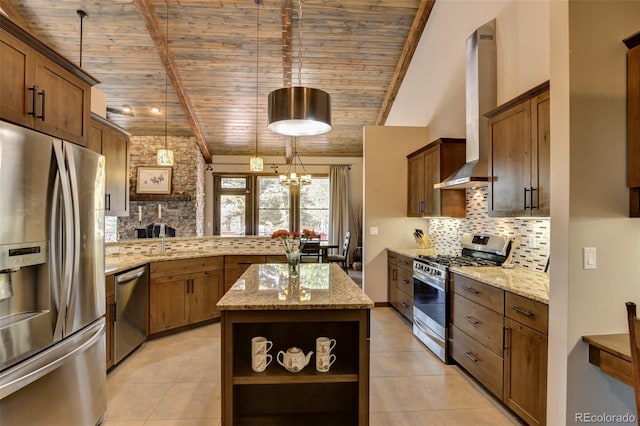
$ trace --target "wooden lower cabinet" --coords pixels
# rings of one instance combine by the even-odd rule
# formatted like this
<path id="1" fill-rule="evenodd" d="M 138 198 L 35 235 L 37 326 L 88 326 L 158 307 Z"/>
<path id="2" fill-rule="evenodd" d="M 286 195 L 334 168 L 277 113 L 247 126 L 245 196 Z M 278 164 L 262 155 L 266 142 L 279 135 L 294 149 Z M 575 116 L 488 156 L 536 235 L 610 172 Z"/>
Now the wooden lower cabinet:
<path id="1" fill-rule="evenodd" d="M 111 368 L 114 364 L 114 352 L 115 348 L 114 343 L 114 339 L 115 307 L 115 275 L 108 275 L 105 279 L 105 292 L 106 298 L 105 321 L 106 364 L 107 369 Z"/>
<path id="2" fill-rule="evenodd" d="M 223 261 L 222 256 L 150 263 L 150 276 L 149 333 L 152 334 L 220 317 L 220 313 L 216 306 L 217 301 L 223 296 Z"/>
<path id="3" fill-rule="evenodd" d="M 226 310 L 222 312 L 222 426 L 239 425 L 314 425 L 363 426 L 369 424 L 369 403 L 370 309 L 325 310 Z M 297 373 L 287 372 L 274 358 L 264 372 L 256 373 L 251 370 L 251 339 L 255 336 L 264 336 L 274 344 L 269 352 L 275 359 L 279 351 L 284 351 L 293 346 L 301 348 L 304 352 L 315 351 L 315 337 L 320 336 L 330 336 L 338 341 L 331 353 L 336 355 L 336 360 L 328 373 L 317 373 L 315 366 L 315 354 L 304 369 Z"/>
<path id="4" fill-rule="evenodd" d="M 395 253 L 388 252 L 388 302 L 405 317 L 408 321 L 413 322 L 413 258 Z"/>
<path id="5" fill-rule="evenodd" d="M 226 292 L 247 269 L 253 264 L 265 263 L 267 258 L 263 255 L 229 255 L 225 256 L 224 265 L 224 291 Z"/>
<path id="6" fill-rule="evenodd" d="M 547 352 L 548 306 L 544 304 L 488 285 L 454 273 L 451 285 L 451 313 L 450 350 L 452 358 L 529 425 L 544 425 L 546 421 Z"/>

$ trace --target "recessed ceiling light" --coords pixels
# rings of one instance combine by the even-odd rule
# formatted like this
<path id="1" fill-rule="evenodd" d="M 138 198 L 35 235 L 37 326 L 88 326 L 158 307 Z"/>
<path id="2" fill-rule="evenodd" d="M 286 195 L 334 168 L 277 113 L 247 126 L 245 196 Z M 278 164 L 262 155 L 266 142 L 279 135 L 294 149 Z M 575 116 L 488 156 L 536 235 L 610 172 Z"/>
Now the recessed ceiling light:
<path id="1" fill-rule="evenodd" d="M 160 113 L 160 108 L 156 107 L 152 107 L 151 110 L 151 112 L 156 114 Z"/>
<path id="2" fill-rule="evenodd" d="M 122 107 L 122 111 L 126 113 L 131 113 L 132 111 L 132 107 L 128 105 L 123 105 Z"/>

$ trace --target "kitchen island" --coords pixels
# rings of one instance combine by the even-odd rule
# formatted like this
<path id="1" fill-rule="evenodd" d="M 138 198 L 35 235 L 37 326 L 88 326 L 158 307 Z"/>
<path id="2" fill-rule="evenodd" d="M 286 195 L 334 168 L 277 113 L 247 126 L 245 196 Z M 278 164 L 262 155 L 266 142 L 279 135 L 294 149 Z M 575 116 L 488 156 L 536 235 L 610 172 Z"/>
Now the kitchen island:
<path id="1" fill-rule="evenodd" d="M 259 264 L 249 267 L 217 304 L 222 316 L 222 425 L 330 425 L 367 425 L 369 421 L 369 363 L 370 313 L 373 303 L 337 264 L 301 264 L 299 279 L 290 280 L 286 264 Z M 262 335 L 274 343 L 269 353 L 274 358 L 264 372 L 256 373 L 251 368 L 251 338 Z M 329 372 L 317 372 L 315 364 L 315 339 L 321 335 L 337 340 L 332 352 L 337 358 Z M 289 372 L 276 361 L 277 353 L 292 347 L 301 348 L 304 353 L 314 352 L 306 366 L 299 372 Z"/>

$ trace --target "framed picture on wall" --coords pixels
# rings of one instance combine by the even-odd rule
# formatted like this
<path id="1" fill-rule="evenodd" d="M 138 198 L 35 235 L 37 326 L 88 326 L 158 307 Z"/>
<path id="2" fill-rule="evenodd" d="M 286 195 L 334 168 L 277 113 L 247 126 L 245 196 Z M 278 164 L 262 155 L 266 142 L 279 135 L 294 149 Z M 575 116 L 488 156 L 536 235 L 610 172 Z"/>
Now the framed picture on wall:
<path id="1" fill-rule="evenodd" d="M 172 184 L 172 167 L 137 167 L 137 179 L 136 192 L 139 194 L 171 194 Z"/>

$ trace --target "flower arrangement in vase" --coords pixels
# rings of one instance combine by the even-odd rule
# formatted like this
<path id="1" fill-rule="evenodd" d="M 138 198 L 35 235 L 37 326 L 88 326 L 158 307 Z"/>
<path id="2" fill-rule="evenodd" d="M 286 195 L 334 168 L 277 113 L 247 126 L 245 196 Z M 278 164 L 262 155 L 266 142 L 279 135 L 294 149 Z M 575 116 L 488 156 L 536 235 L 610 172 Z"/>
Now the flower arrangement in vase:
<path id="1" fill-rule="evenodd" d="M 279 239 L 283 245 L 289 269 L 289 277 L 297 277 L 299 272 L 299 266 L 301 253 L 307 241 L 318 237 L 314 230 L 304 229 L 300 232 L 290 232 L 283 229 L 274 231 L 270 238 L 274 239 Z"/>

